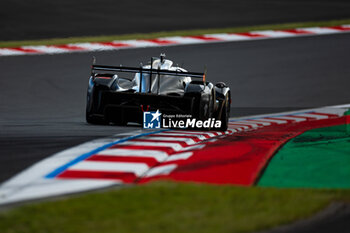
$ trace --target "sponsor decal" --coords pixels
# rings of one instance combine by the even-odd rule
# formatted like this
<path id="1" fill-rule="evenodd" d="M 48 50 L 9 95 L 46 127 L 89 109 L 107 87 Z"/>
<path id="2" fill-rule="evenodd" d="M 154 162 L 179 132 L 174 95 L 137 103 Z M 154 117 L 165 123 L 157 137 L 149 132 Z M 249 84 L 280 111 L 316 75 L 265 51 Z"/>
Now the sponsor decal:
<path id="1" fill-rule="evenodd" d="M 158 109 L 156 112 L 143 112 L 143 129 L 168 128 L 178 128 L 182 129 L 189 128 L 196 128 L 201 129 L 205 128 L 212 129 L 217 129 L 221 127 L 222 121 L 214 118 L 210 118 L 206 120 L 200 120 L 192 117 L 192 115 L 186 114 L 177 114 L 169 115 L 160 113 Z"/>

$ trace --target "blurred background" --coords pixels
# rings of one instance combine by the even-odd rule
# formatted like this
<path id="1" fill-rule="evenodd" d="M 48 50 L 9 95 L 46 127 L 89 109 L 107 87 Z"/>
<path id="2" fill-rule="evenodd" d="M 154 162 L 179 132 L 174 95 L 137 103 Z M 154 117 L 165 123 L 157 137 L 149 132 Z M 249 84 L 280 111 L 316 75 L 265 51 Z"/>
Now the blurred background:
<path id="1" fill-rule="evenodd" d="M 139 1 L 135 0 L 62 0 L 58 1 L 48 0 L 44 1 L 40 0 L 2 0 L 0 10 L 0 41 L 9 40 L 23 40 L 53 38 L 57 37 L 90 36 L 139 33 L 193 29 L 220 28 L 284 23 L 341 19 L 350 17 L 349 0 L 344 0 L 266 0 L 262 1 L 258 0 L 178 0 L 174 1 L 156 0 Z"/>

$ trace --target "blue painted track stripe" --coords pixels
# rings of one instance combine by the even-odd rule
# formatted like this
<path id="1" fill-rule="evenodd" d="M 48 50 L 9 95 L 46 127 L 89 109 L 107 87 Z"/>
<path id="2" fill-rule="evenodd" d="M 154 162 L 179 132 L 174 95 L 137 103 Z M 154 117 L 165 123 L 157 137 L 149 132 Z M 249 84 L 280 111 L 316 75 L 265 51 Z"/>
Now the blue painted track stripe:
<path id="1" fill-rule="evenodd" d="M 45 178 L 54 178 L 66 170 L 70 167 L 82 161 L 95 154 L 112 146 L 126 141 L 145 136 L 152 134 L 161 133 L 159 132 L 169 131 L 167 130 L 161 130 L 159 131 L 158 131 L 147 133 L 140 134 L 133 136 L 128 137 L 120 139 L 116 141 L 106 144 L 91 151 L 83 154 L 79 156 L 73 160 L 58 168 L 46 175 Z"/>

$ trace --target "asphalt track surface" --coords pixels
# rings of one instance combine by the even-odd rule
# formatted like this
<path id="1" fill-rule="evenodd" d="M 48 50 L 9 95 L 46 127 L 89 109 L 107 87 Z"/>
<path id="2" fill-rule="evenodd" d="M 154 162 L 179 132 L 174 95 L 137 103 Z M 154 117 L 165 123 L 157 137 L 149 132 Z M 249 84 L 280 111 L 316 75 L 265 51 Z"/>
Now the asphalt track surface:
<path id="1" fill-rule="evenodd" d="M 2 0 L 0 10 L 0 26 L 1 30 L 0 41 L 7 40 L 20 40 L 78 36 L 108 35 L 165 31 L 204 28 L 216 28 L 297 22 L 350 18 L 350 2 L 346 0 L 264 0 L 180 0 L 173 1 L 157 0 L 138 1 L 134 0 L 67 0 L 53 1 L 31 0 L 22 1 Z"/>

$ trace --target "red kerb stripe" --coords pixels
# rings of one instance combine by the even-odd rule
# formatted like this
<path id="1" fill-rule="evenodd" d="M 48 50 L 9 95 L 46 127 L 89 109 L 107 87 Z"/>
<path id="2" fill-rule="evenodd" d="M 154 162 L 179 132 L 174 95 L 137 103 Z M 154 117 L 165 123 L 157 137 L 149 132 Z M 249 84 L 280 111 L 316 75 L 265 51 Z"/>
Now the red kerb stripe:
<path id="1" fill-rule="evenodd" d="M 170 143 L 177 143 L 183 146 L 184 148 L 184 146 L 188 146 L 188 144 L 183 141 L 178 141 L 174 140 L 170 141 L 166 141 L 152 140 L 146 140 L 138 139 L 134 139 L 131 141 L 146 142 L 153 142 L 157 143 L 155 142 Z"/>
<path id="2" fill-rule="evenodd" d="M 259 119 L 251 119 L 253 120 L 248 119 L 247 121 L 251 121 L 253 124 L 257 124 L 259 126 L 269 126 L 264 124 L 265 123 L 271 123 L 270 124 L 270 125 L 277 124 L 279 123 L 277 123 L 272 121 L 266 122 L 268 121 L 263 121 L 261 122 L 265 122 L 263 123 L 259 122 Z M 267 120 L 269 119 L 266 118 L 262 118 Z M 256 121 L 258 122 L 254 122 L 255 121 Z"/>
<path id="3" fill-rule="evenodd" d="M 22 52 L 31 53 L 43 53 L 40 51 L 36 50 L 27 48 L 17 47 L 15 48 L 9 48 L 9 49 L 18 51 Z"/>
<path id="4" fill-rule="evenodd" d="M 300 29 L 288 29 L 286 30 L 280 30 L 280 31 L 289 33 L 298 34 L 314 34 L 311 32 Z"/>
<path id="5" fill-rule="evenodd" d="M 182 138 L 189 138 L 196 142 L 203 141 L 201 140 L 196 137 L 192 136 L 188 134 L 189 135 L 180 135 L 182 136 L 178 135 L 162 135 L 152 134 L 154 135 L 149 135 L 146 137 L 167 137 Z M 176 133 L 176 131 L 172 132 L 175 133 Z"/>
<path id="6" fill-rule="evenodd" d="M 326 28 L 338 30 L 343 31 L 350 31 L 350 27 L 338 26 L 334 26 L 330 27 L 324 27 Z"/>
<path id="7" fill-rule="evenodd" d="M 209 138 L 211 138 L 209 135 L 201 132 L 198 132 L 198 134 L 196 133 L 188 133 L 187 136 L 191 136 L 192 134 L 196 135 L 200 135 L 208 139 Z M 173 131 L 167 131 L 163 132 L 164 134 L 164 135 L 168 133 L 170 134 L 173 133 L 177 133 L 186 134 L 186 132 L 179 132 L 175 130 Z"/>
<path id="8" fill-rule="evenodd" d="M 96 171 L 76 170 L 67 170 L 57 176 L 57 178 L 66 179 L 95 179 L 116 180 L 120 180 L 127 183 L 131 183 L 132 182 L 137 178 L 134 173 L 128 172 L 116 172 Z"/>
<path id="9" fill-rule="evenodd" d="M 246 32 L 244 33 L 230 33 L 230 35 L 237 35 L 244 36 L 252 38 L 263 37 L 268 37 L 257 33 Z"/>
<path id="10" fill-rule="evenodd" d="M 126 162 L 143 163 L 147 164 L 149 166 L 153 166 L 157 164 L 159 162 L 155 159 L 150 157 L 145 157 L 127 156 L 118 156 L 112 155 L 114 156 L 102 155 L 94 155 L 85 160 L 90 161 L 94 161 L 113 162 Z"/>
<path id="11" fill-rule="evenodd" d="M 287 119 L 276 117 L 268 117 L 263 119 L 267 119 L 276 120 L 287 121 L 289 123 L 293 123 L 298 121 L 290 119 Z M 271 123 L 273 123 L 272 121 Z"/>
<path id="12" fill-rule="evenodd" d="M 209 41 L 221 41 L 221 39 L 213 37 L 207 36 L 187 36 L 187 38 L 200 39 L 200 40 Z"/>
<path id="13" fill-rule="evenodd" d="M 176 42 L 162 39 L 144 39 L 146 40 L 142 40 L 145 41 L 155 43 L 161 45 L 173 44 L 177 44 Z"/>
<path id="14" fill-rule="evenodd" d="M 123 43 L 107 42 L 100 42 L 98 43 L 94 43 L 96 44 L 108 46 L 115 47 L 133 47 L 129 44 Z"/>
<path id="15" fill-rule="evenodd" d="M 83 48 L 78 46 L 72 45 L 50 45 L 47 47 L 51 47 L 63 49 L 75 51 L 76 50 L 86 50 Z"/>
<path id="16" fill-rule="evenodd" d="M 127 149 L 138 150 L 157 150 L 165 152 L 169 154 L 169 153 L 173 153 L 174 151 L 171 147 L 155 146 L 147 146 L 129 145 L 116 145 L 111 147 L 112 148 Z"/>

